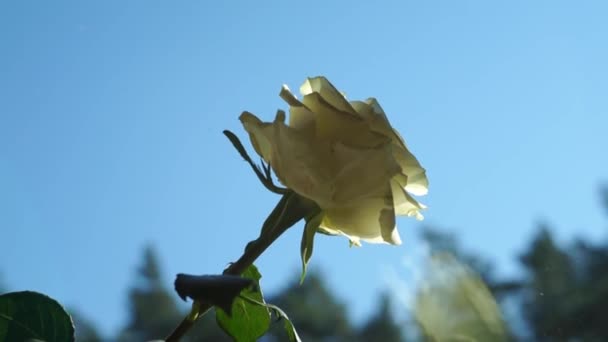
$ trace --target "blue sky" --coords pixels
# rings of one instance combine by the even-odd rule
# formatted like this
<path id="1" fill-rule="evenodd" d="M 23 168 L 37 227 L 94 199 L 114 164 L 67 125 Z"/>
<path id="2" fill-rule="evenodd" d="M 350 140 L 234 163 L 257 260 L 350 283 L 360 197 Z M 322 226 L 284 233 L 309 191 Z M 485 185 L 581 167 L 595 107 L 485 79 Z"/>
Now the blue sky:
<path id="1" fill-rule="evenodd" d="M 20 1 L 0 3 L 0 224 L 2 251 L 0 274 L 12 290 L 30 289 L 44 292 L 71 306 L 77 306 L 107 332 L 117 329 L 126 316 L 126 293 L 145 242 L 155 243 L 161 254 L 169 287 L 175 273 L 217 273 L 240 254 L 246 242 L 256 237 L 260 226 L 278 199 L 263 188 L 220 132 L 228 128 L 247 141 L 237 117 L 244 109 L 270 120 L 278 108 L 287 108 L 277 95 L 283 83 L 296 90 L 307 76 L 325 75 L 352 100 L 375 96 L 427 170 L 431 184 L 430 194 L 421 200 L 429 206 L 425 223 L 453 231 L 468 248 L 490 257 L 501 274 L 519 274 L 514 256 L 522 250 L 540 220 L 551 222 L 560 241 L 566 243 L 576 236 L 605 239 L 606 220 L 599 205 L 597 187 L 608 180 L 608 162 L 604 150 L 608 143 L 608 23 L 605 19 L 608 7 L 604 1 L 389 1 L 376 4 L 348 1 L 269 2 L 139 1 Z M 372 306 L 377 291 L 385 286 L 386 268 L 400 268 L 402 258 L 417 247 L 418 222 L 403 218 L 398 221 L 404 245 L 397 247 L 369 245 L 351 249 L 344 238 L 319 236 L 310 267 L 324 269 L 332 286 L 354 308 L 353 317 L 362 318 Z M 259 261 L 266 293 L 274 291 L 299 274 L 299 226 L 281 238 Z"/>

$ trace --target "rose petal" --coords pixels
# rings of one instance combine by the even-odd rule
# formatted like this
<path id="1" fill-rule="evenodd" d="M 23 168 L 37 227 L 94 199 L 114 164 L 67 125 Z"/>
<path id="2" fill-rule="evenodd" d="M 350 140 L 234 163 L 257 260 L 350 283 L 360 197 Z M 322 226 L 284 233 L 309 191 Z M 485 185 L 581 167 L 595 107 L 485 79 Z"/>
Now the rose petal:
<path id="1" fill-rule="evenodd" d="M 367 120 L 369 120 L 373 119 L 376 114 L 375 114 L 373 109 L 368 103 L 361 101 L 351 101 L 350 103 L 353 108 L 359 116 Z"/>
<path id="2" fill-rule="evenodd" d="M 348 205 L 368 196 L 386 185 L 390 179 L 400 171 L 400 167 L 395 161 L 392 155 L 392 148 L 388 145 L 365 149 L 352 147 L 339 143 L 332 146 L 333 156 L 332 165 L 337 172 L 335 176 L 335 192 L 332 200 L 339 205 Z"/>
<path id="3" fill-rule="evenodd" d="M 428 180 L 426 176 L 426 171 L 410 151 L 404 148 L 393 148 L 393 155 L 395 159 L 400 166 L 403 174 L 407 175 L 407 183 L 401 183 L 402 186 L 409 192 L 415 195 L 424 195 L 428 193 Z"/>
<path id="4" fill-rule="evenodd" d="M 300 91 L 303 96 L 314 93 L 318 93 L 328 104 L 338 110 L 354 116 L 355 112 L 351 105 L 341 93 L 324 77 L 320 76 L 321 77 L 308 78 L 300 88 Z"/>
<path id="5" fill-rule="evenodd" d="M 359 101 L 354 101 L 350 103 L 360 116 L 365 119 L 368 126 L 372 131 L 379 133 L 391 139 L 391 140 L 397 147 L 408 150 L 404 140 L 398 132 L 392 128 L 383 110 L 375 98 L 368 98 L 365 102 Z"/>
<path id="6" fill-rule="evenodd" d="M 318 159 L 324 150 L 316 148 L 316 144 L 313 136 L 306 136 L 304 132 L 299 132 L 286 126 L 280 119 L 272 123 L 266 123 L 261 121 L 253 114 L 244 111 L 240 118 L 256 151 L 264 160 L 270 164 L 281 182 L 288 187 L 301 192 L 306 196 L 312 191 L 318 191 L 322 184 L 317 184 L 320 179 L 329 179 L 330 175 L 322 173 L 326 169 Z"/>
<path id="7" fill-rule="evenodd" d="M 391 182 L 391 185 L 395 210 L 396 215 L 414 216 L 417 220 L 421 220 L 425 217 L 419 212 L 425 208 L 425 206 L 421 204 L 404 190 L 397 180 L 393 179 Z"/>
<path id="8" fill-rule="evenodd" d="M 320 204 L 330 201 L 334 191 L 333 183 L 335 175 L 329 164 L 333 159 L 330 152 L 329 143 L 321 141 L 303 131 L 296 130 L 280 122 L 274 122 L 274 136 L 276 155 L 276 159 L 272 167 L 283 184 L 300 194 Z"/>
<path id="9" fill-rule="evenodd" d="M 386 143 L 391 140 L 381 134 L 371 131 L 364 121 L 360 118 L 338 110 L 330 105 L 317 93 L 313 93 L 305 96 L 303 102 L 315 115 L 317 138 L 324 140 L 329 140 L 338 141 L 352 146 L 365 147 L 375 147 Z"/>
<path id="10" fill-rule="evenodd" d="M 285 84 L 281 90 L 280 97 L 284 100 L 290 105 L 290 109 L 289 126 L 296 129 L 303 130 L 308 130 L 315 131 L 315 114 L 310 111 L 303 103 L 299 101 L 293 93 L 289 89 Z"/>
<path id="11" fill-rule="evenodd" d="M 349 207 L 331 208 L 325 210 L 326 215 L 321 225 L 324 229 L 352 237 L 356 237 L 368 242 L 375 243 L 385 242 L 391 244 L 400 244 L 401 242 L 398 232 L 395 225 L 395 215 L 393 204 L 392 192 L 389 185 L 387 184 L 382 194 L 376 197 L 359 201 L 358 205 L 354 205 Z"/>
<path id="12" fill-rule="evenodd" d="M 266 162 L 271 163 L 274 143 L 272 124 L 263 122 L 253 114 L 248 112 L 243 112 L 239 118 L 247 132 L 248 132 L 253 146 L 256 151 Z"/>

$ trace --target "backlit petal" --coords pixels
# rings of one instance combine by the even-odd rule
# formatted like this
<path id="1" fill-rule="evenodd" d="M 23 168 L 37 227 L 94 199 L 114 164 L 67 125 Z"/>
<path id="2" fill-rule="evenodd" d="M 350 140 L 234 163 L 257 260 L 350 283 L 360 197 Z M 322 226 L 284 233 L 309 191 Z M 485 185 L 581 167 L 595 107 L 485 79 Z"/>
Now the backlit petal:
<path id="1" fill-rule="evenodd" d="M 393 206 L 393 200 L 391 190 L 387 183 L 384 191 L 376 196 L 361 201 L 357 204 L 349 207 L 331 208 L 325 210 L 326 216 L 322 224 L 323 228 L 335 231 L 350 237 L 354 236 L 368 242 L 377 243 L 383 242 L 391 244 L 400 244 L 401 240 L 395 226 L 395 214 Z"/>

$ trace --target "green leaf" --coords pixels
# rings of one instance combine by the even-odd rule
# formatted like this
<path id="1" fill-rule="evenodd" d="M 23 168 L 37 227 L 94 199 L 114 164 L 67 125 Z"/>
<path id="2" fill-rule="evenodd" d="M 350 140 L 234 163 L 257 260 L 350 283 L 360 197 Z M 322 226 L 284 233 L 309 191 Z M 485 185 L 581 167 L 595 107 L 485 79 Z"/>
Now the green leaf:
<path id="1" fill-rule="evenodd" d="M 70 317 L 63 307 L 55 300 L 45 295 L 35 292 L 28 291 L 8 293 L 0 296 L 0 341 L 24 341 L 34 339 L 50 342 L 59 341 L 74 341 L 74 328 L 73 323 Z"/>
<path id="2" fill-rule="evenodd" d="M 251 302 L 246 300 L 241 297 L 236 297 L 231 308 L 231 315 L 228 315 L 222 308 L 216 308 L 216 319 L 220 327 L 237 342 L 254 342 L 266 333 L 269 328 L 271 319 L 269 309 L 263 306 L 256 305 Z M 253 288 L 247 288 L 242 291 L 241 295 L 253 299 L 258 302 L 264 303 L 263 296 L 259 284 L 261 275 L 255 266 L 251 265 L 242 275 L 242 277 L 252 279 L 257 286 Z"/>
<path id="3" fill-rule="evenodd" d="M 303 282 L 306 274 L 307 266 L 308 262 L 312 256 L 313 248 L 314 236 L 318 229 L 320 225 L 323 218 L 323 212 L 318 212 L 313 216 L 306 219 L 306 224 L 303 233 L 301 244 L 302 271 L 301 275 L 300 282 L 301 283 Z"/>
<path id="4" fill-rule="evenodd" d="M 259 302 L 251 298 L 241 295 L 242 298 L 254 304 L 258 305 L 263 306 L 271 310 L 276 315 L 280 318 L 284 320 L 284 327 L 287 333 L 290 342 L 302 342 L 293 324 L 287 315 L 282 309 L 275 305 L 266 303 Z"/>

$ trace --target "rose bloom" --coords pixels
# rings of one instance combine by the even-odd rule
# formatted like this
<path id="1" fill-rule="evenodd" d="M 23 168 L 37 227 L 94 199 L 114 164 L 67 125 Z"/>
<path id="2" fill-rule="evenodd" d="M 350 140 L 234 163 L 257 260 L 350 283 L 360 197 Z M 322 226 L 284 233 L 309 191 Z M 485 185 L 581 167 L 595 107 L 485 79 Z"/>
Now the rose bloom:
<path id="1" fill-rule="evenodd" d="M 279 110 L 273 122 L 263 122 L 250 112 L 245 112 L 239 117 L 250 137 L 254 149 L 272 167 L 280 182 L 298 194 L 315 202 L 322 210 L 323 217 L 319 231 L 333 235 L 346 235 L 354 245 L 360 245 L 360 240 L 375 243 L 401 244 L 401 240 L 395 224 L 395 215 L 406 215 L 422 219 L 420 212 L 425 207 L 409 194 L 422 195 L 427 194 L 428 182 L 424 169 L 407 147 L 403 139 L 391 126 L 383 110 L 374 97 L 363 101 L 349 101 L 324 77 L 308 78 L 299 90 L 303 96 L 302 102 L 284 85 L 279 95 L 289 104 L 289 123 L 285 124 L 285 113 Z"/>

